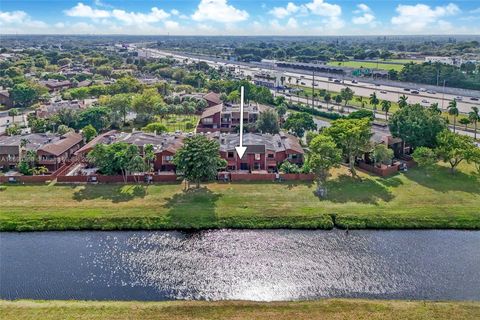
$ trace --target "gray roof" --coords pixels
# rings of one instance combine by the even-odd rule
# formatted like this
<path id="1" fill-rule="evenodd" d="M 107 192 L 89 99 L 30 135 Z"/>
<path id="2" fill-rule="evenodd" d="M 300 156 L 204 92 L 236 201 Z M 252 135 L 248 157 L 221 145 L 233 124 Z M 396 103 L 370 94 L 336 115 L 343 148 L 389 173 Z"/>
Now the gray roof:
<path id="1" fill-rule="evenodd" d="M 27 142 L 26 147 L 27 150 L 33 150 L 35 151 L 48 144 L 60 140 L 60 136 L 55 134 L 47 133 L 33 133 L 29 134 L 22 135 L 4 136 L 0 136 L 0 147 L 5 146 L 19 146 L 24 138 Z"/>
<path id="2" fill-rule="evenodd" d="M 273 135 L 269 134 L 251 133 L 245 133 L 243 136 L 243 145 L 247 147 L 246 153 L 265 153 L 266 150 L 271 150 L 276 152 L 280 152 L 288 150 L 293 150 L 299 153 L 304 153 L 303 149 L 300 145 L 297 138 L 282 132 L 282 133 Z M 217 132 L 209 135 L 210 137 L 215 138 L 220 142 L 220 151 L 226 152 L 235 150 L 235 147 L 239 145 L 239 134 L 220 134 Z"/>

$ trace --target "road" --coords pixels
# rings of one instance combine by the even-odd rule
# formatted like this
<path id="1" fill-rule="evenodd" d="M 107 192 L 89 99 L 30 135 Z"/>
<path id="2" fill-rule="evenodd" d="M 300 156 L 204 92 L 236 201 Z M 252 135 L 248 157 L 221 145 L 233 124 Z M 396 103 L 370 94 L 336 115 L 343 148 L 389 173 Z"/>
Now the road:
<path id="1" fill-rule="evenodd" d="M 338 92 L 343 88 L 350 87 L 359 96 L 369 97 L 374 91 L 380 100 L 388 100 L 396 103 L 401 95 L 408 96 L 408 103 L 420 103 L 421 105 L 428 106 L 433 103 L 438 103 L 440 108 L 445 111 L 450 101 L 454 100 L 457 96 L 450 94 L 442 94 L 442 88 L 437 89 L 435 94 L 424 92 L 417 94 L 413 94 L 408 91 L 404 91 L 405 87 L 400 87 L 384 85 L 376 85 L 371 83 L 363 82 L 353 83 L 348 80 L 344 80 L 344 83 L 336 83 L 327 79 L 329 77 L 315 76 L 316 89 L 323 89 Z M 190 61 L 203 61 L 212 66 L 217 66 L 222 65 L 235 67 L 236 73 L 245 76 L 249 75 L 253 78 L 254 74 L 260 72 L 281 72 L 286 78 L 286 84 L 296 85 L 298 80 L 298 84 L 308 87 L 312 87 L 312 74 L 306 74 L 306 71 L 293 71 L 276 67 L 264 68 L 251 64 L 242 62 L 231 62 L 212 57 L 192 57 L 191 55 L 174 53 L 153 49 L 139 49 L 148 52 L 148 57 L 157 58 L 170 56 L 180 61 L 187 59 Z M 460 113 L 469 113 L 474 105 L 480 106 L 480 101 L 474 101 L 469 97 L 462 96 L 462 101 L 457 101 L 457 106 Z M 420 89 L 422 85 L 420 83 L 417 88 L 408 88 L 411 89 Z"/>

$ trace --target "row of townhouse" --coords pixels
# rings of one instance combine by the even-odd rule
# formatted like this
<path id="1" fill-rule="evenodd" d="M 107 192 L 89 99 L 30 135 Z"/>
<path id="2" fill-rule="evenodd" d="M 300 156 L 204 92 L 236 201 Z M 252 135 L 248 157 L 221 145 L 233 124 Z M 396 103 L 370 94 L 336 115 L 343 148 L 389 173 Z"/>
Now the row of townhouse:
<path id="1" fill-rule="evenodd" d="M 253 133 L 248 133 L 244 135 L 243 144 L 247 148 L 244 156 L 240 160 L 234 148 L 239 145 L 239 134 L 214 132 L 205 135 L 210 138 L 218 141 L 220 146 L 219 151 L 221 157 L 227 161 L 227 171 L 261 171 L 276 172 L 281 163 L 287 160 L 300 166 L 304 160 L 304 151 L 296 137 L 282 132 L 276 135 Z M 183 141 L 189 135 L 179 134 L 160 134 L 148 133 L 139 131 L 131 133 L 126 133 L 114 131 L 110 131 L 98 136 L 78 150 L 75 154 L 79 160 L 86 161 L 86 155 L 98 144 L 109 144 L 117 142 L 124 142 L 137 145 L 142 153 L 145 145 L 149 144 L 153 145 L 155 155 L 154 166 L 154 170 L 158 172 L 174 171 L 173 158 L 176 153 L 183 145 Z"/>
<path id="2" fill-rule="evenodd" d="M 222 103 L 207 108 L 203 112 L 198 123 L 196 130 L 197 133 L 220 132 L 226 133 L 235 132 L 240 123 L 240 106 L 226 103 Z M 265 111 L 269 107 L 261 105 L 253 105 L 249 104 L 244 106 L 243 119 L 244 125 L 252 124 L 256 122 L 261 112 Z"/>
<path id="3" fill-rule="evenodd" d="M 0 169 L 15 169 L 18 165 L 22 158 L 26 156 L 27 152 L 32 151 L 36 153 L 36 164 L 39 166 L 44 166 L 51 172 L 55 171 L 72 158 L 73 154 L 83 145 L 83 135 L 76 133 L 70 132 L 66 134 L 61 135 L 46 133 L 34 133 L 22 135 L 4 136 L 0 136 Z"/>

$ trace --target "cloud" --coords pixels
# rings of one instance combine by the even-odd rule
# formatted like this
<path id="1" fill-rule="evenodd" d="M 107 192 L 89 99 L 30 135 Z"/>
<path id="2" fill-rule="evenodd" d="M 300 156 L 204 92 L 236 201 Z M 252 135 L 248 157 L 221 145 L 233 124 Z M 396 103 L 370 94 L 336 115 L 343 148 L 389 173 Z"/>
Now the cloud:
<path id="1" fill-rule="evenodd" d="M 450 2 L 447 6 L 438 6 L 434 8 L 424 4 L 408 5 L 401 5 L 397 6 L 396 11 L 399 14 L 391 19 L 392 24 L 402 29 L 402 31 L 417 32 L 421 32 L 427 29 L 434 30 L 436 25 L 438 25 L 440 18 L 455 15 L 461 12 L 458 6 Z M 445 21 L 440 22 L 440 27 L 445 26 Z"/>
<path id="2" fill-rule="evenodd" d="M 22 11 L 0 11 L 0 26 L 2 26 L 1 32 L 6 34 L 11 33 L 16 33 L 20 30 L 30 30 L 30 33 L 35 33 L 40 31 L 44 31 L 48 26 L 45 22 L 32 19 L 26 12 Z"/>
<path id="3" fill-rule="evenodd" d="M 172 15 L 177 16 L 181 13 L 176 9 L 172 9 L 170 12 Z"/>
<path id="4" fill-rule="evenodd" d="M 226 0 L 201 0 L 199 4 L 197 9 L 191 17 L 194 21 L 206 21 L 208 20 L 225 23 L 232 23 L 242 21 L 248 19 L 249 15 L 245 10 L 238 9 L 233 6 L 228 4 Z"/>
<path id="5" fill-rule="evenodd" d="M 275 7 L 271 10 L 268 12 L 273 15 L 278 19 L 282 19 L 294 13 L 298 12 L 301 8 L 301 6 L 298 6 L 291 2 L 289 2 L 286 7 Z"/>
<path id="6" fill-rule="evenodd" d="M 91 7 L 80 2 L 79 1 L 76 6 L 70 9 L 64 11 L 67 16 L 76 17 L 84 17 L 93 19 L 100 18 L 105 18 L 110 17 L 110 12 L 105 10 L 94 9 Z"/>
<path id="7" fill-rule="evenodd" d="M 129 25 L 136 24 L 141 24 L 154 23 L 168 18 L 171 15 L 162 9 L 155 8 L 154 6 L 148 14 L 133 12 L 127 12 L 123 10 L 115 9 L 112 12 L 112 16 L 117 19 Z"/>
<path id="8" fill-rule="evenodd" d="M 179 27 L 179 23 L 175 21 L 170 20 L 166 20 L 164 23 L 165 27 L 168 29 L 177 29 Z"/>
<path id="9" fill-rule="evenodd" d="M 64 11 L 67 16 L 77 17 L 81 17 L 93 19 L 100 19 L 113 18 L 122 22 L 127 25 L 141 25 L 158 22 L 167 18 L 171 15 L 162 9 L 158 9 L 157 7 L 152 7 L 149 13 L 132 12 L 128 12 L 124 10 L 118 9 L 110 10 L 112 11 L 95 9 L 91 7 L 80 2 L 74 7 Z"/>
<path id="10" fill-rule="evenodd" d="M 356 16 L 352 19 L 352 23 L 360 25 L 367 24 L 371 24 L 375 21 L 375 17 L 371 9 L 365 4 L 360 4 L 358 5 L 357 6 L 357 10 L 354 11 L 355 14 L 360 14 L 360 16 Z"/>
<path id="11" fill-rule="evenodd" d="M 321 16 L 332 17 L 337 17 L 341 15 L 341 8 L 339 5 L 327 3 L 322 0 L 314 0 L 310 3 L 305 4 L 305 5 L 313 14 Z"/>

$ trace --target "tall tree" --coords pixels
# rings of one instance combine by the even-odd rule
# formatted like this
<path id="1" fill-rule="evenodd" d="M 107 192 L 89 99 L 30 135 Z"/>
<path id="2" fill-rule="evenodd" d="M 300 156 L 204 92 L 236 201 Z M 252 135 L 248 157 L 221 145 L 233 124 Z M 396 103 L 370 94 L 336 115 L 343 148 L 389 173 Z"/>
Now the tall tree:
<path id="1" fill-rule="evenodd" d="M 340 94 L 344 102 L 344 106 L 347 107 L 348 102 L 353 99 L 354 95 L 354 91 L 348 87 L 341 89 Z"/>
<path id="2" fill-rule="evenodd" d="M 310 168 L 317 178 L 317 195 L 320 197 L 327 197 L 327 188 L 325 183 L 330 174 L 330 169 L 339 166 L 342 160 L 342 151 L 337 146 L 334 140 L 329 135 L 320 134 L 313 138 L 309 145 L 309 152 L 307 160 L 308 167 Z"/>
<path id="3" fill-rule="evenodd" d="M 279 119 L 278 115 L 276 111 L 272 109 L 268 109 L 270 110 L 266 110 L 260 114 L 257 121 L 256 122 L 256 128 L 260 131 L 264 133 L 266 133 L 275 134 L 279 132 Z"/>
<path id="4" fill-rule="evenodd" d="M 184 139 L 184 146 L 178 150 L 174 157 L 173 163 L 175 164 L 177 172 L 181 173 L 188 182 L 194 182 L 197 188 L 199 187 L 201 181 L 211 180 L 215 178 L 219 169 L 226 165 L 226 161 L 220 158 L 219 151 L 219 144 L 216 140 L 211 140 L 201 134 Z"/>
<path id="5" fill-rule="evenodd" d="M 420 146 L 424 146 L 432 148 L 436 146 L 436 135 L 447 128 L 445 121 L 439 114 L 435 114 L 427 110 L 422 106 L 418 104 L 414 104 L 407 108 L 402 108 L 390 116 L 389 123 L 390 131 L 394 137 L 401 138 L 405 143 L 410 145 L 414 149 Z"/>
<path id="6" fill-rule="evenodd" d="M 317 128 L 312 116 L 310 114 L 303 112 L 299 112 L 297 113 L 293 113 L 289 115 L 283 126 L 286 129 L 291 131 L 298 137 L 303 137 L 305 131 L 312 130 L 316 130 Z"/>
<path id="7" fill-rule="evenodd" d="M 408 106 L 408 101 L 407 103 L 408 97 L 404 95 L 402 95 L 401 97 L 400 95 L 398 102 L 397 102 L 399 106 L 399 108 L 403 108 L 407 106 Z"/>
<path id="8" fill-rule="evenodd" d="M 453 132 L 457 131 L 456 130 L 456 119 L 459 114 L 459 111 L 457 106 L 457 102 L 454 98 L 454 100 L 450 101 L 448 107 L 447 106 L 449 115 L 453 116 L 454 121 L 453 128 Z"/>
<path id="9" fill-rule="evenodd" d="M 437 156 L 434 151 L 430 148 L 426 147 L 419 147 L 417 148 L 416 148 L 412 155 L 414 160 L 418 163 L 419 166 L 424 168 L 427 174 L 430 169 L 433 168 L 437 161 Z"/>
<path id="10" fill-rule="evenodd" d="M 435 114 L 441 114 L 442 112 L 439 107 L 439 104 L 437 103 L 433 103 L 428 107 L 429 111 Z"/>
<path id="11" fill-rule="evenodd" d="M 374 116 L 377 109 L 377 106 L 380 102 L 376 94 L 376 92 L 374 92 L 370 95 L 369 100 L 370 104 L 373 106 L 374 114 Z"/>
<path id="12" fill-rule="evenodd" d="M 8 115 L 12 117 L 12 124 L 16 123 L 15 122 L 15 116 L 18 116 L 19 114 L 19 110 L 16 108 L 12 108 L 8 110 Z"/>
<path id="13" fill-rule="evenodd" d="M 383 100 L 381 103 L 382 112 L 383 110 L 385 113 L 386 120 L 388 121 L 388 113 L 390 109 L 391 106 L 391 102 L 387 100 Z"/>
<path id="14" fill-rule="evenodd" d="M 112 96 L 102 96 L 99 100 L 99 104 L 108 108 L 122 117 L 124 126 L 126 123 L 126 117 L 128 113 L 132 108 L 132 94 L 126 93 L 121 94 L 116 94 Z"/>
<path id="15" fill-rule="evenodd" d="M 461 162 L 469 157 L 474 149 L 477 148 L 473 142 L 473 139 L 467 136 L 457 134 L 448 130 L 443 130 L 437 137 L 438 145 L 436 149 L 436 154 L 445 162 L 449 163 L 451 167 L 451 173 L 455 173 L 455 169 Z"/>
<path id="16" fill-rule="evenodd" d="M 472 111 L 469 112 L 468 117 L 472 124 L 473 122 L 474 126 L 474 139 L 478 138 L 477 137 L 477 127 L 479 120 L 480 122 L 480 117 L 479 108 L 475 106 L 473 108 L 472 106 Z"/>
<path id="17" fill-rule="evenodd" d="M 341 119 L 333 121 L 331 126 L 325 129 L 325 134 L 326 134 L 332 137 L 336 144 L 342 151 L 343 156 L 348 159 L 350 172 L 352 173 L 352 177 L 356 175 L 356 171 L 354 167 L 356 157 L 359 156 L 368 149 L 370 138 L 372 136 L 370 119 L 366 118 L 361 119 Z"/>

